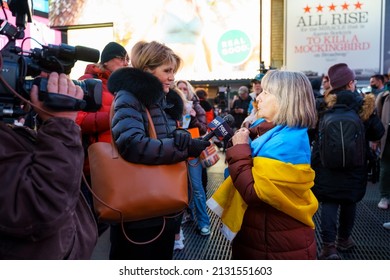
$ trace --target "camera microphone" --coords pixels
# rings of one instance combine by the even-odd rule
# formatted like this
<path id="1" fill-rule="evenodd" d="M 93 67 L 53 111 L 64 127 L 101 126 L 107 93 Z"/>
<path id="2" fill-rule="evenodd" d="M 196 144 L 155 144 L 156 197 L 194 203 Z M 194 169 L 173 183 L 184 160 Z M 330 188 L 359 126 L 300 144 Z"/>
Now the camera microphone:
<path id="1" fill-rule="evenodd" d="M 100 57 L 100 53 L 99 50 L 82 46 L 75 46 L 75 57 L 77 60 L 81 60 L 91 62 L 97 63 L 98 62 Z"/>
<path id="2" fill-rule="evenodd" d="M 45 57 L 48 56 L 54 56 L 60 59 L 63 59 L 71 61 L 80 60 L 97 63 L 99 60 L 100 54 L 99 50 L 82 46 L 76 46 L 74 47 L 63 43 L 59 45 L 50 44 L 47 46 L 43 46 L 43 53 L 40 54 Z"/>
<path id="3" fill-rule="evenodd" d="M 231 127 L 234 123 L 235 119 L 232 115 L 229 114 L 222 118 L 218 116 L 209 123 L 208 126 L 209 127 L 211 131 L 202 138 L 202 140 L 208 141 L 214 136 L 215 136 L 221 140 L 228 140 L 233 136 L 233 132 L 231 128 Z"/>

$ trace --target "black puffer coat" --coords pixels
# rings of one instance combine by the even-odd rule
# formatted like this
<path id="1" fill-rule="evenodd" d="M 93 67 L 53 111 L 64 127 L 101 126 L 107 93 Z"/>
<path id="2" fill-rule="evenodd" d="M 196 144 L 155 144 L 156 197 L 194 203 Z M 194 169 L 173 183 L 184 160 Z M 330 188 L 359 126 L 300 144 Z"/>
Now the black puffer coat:
<path id="1" fill-rule="evenodd" d="M 112 129 L 113 137 L 119 152 L 123 158 L 130 162 L 153 165 L 174 163 L 186 160 L 188 157 L 188 153 L 187 149 L 183 151 L 178 150 L 174 143 L 172 132 L 177 128 L 177 123 L 182 117 L 184 106 L 182 98 L 174 91 L 170 91 L 166 96 L 163 91 L 161 82 L 152 74 L 133 68 L 121 68 L 112 73 L 108 81 L 108 89 L 115 94 L 115 110 L 112 122 Z M 126 223 L 125 228 L 142 228 L 159 225 L 163 223 L 163 218 L 154 218 L 135 222 Z M 145 108 L 148 108 L 153 121 L 158 139 L 149 138 L 148 125 L 149 125 Z"/>
<path id="2" fill-rule="evenodd" d="M 156 77 L 149 73 L 132 68 L 123 68 L 114 72 L 110 77 L 108 83 L 109 90 L 115 94 L 115 110 L 112 122 L 112 126 L 113 138 L 122 157 L 130 162 L 154 165 L 180 162 L 185 160 L 189 157 L 187 150 L 180 152 L 174 144 L 172 132 L 177 128 L 177 121 L 181 120 L 183 109 L 183 101 L 179 95 L 174 91 L 170 91 L 167 95 L 164 94 L 161 83 Z M 148 108 L 154 123 L 158 139 L 149 138 L 148 131 L 148 122 L 145 107 Z"/>
<path id="3" fill-rule="evenodd" d="M 319 201 L 342 203 L 349 202 L 357 202 L 361 200 L 365 194 L 368 177 L 368 172 L 367 165 L 348 169 L 330 169 L 322 166 L 319 153 L 318 141 L 314 140 L 311 162 L 312 167 L 316 172 L 315 180 L 315 184 L 312 190 Z M 384 135 L 384 128 L 379 118 L 376 113 L 375 106 L 375 96 L 372 94 L 367 94 L 363 98 L 359 95 L 350 91 L 341 91 L 336 94 L 330 94 L 324 98 L 324 103 L 319 104 L 319 113 L 326 108 L 331 108 L 335 104 L 346 104 L 357 110 L 364 124 L 365 130 L 365 136 L 367 143 L 366 148 L 368 152 L 369 141 L 378 141 Z M 318 137 L 318 129 L 315 133 L 316 140 Z"/>

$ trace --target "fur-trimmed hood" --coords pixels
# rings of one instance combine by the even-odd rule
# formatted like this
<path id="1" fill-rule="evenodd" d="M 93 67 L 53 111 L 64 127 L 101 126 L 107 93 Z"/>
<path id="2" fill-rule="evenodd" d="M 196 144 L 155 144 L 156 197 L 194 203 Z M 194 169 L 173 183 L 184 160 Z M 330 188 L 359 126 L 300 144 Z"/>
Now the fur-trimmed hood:
<path id="1" fill-rule="evenodd" d="M 365 122 L 375 110 L 375 94 L 366 94 L 362 97 L 356 93 L 349 91 L 341 91 L 341 92 L 325 94 L 324 99 L 327 108 L 332 108 L 336 103 L 341 104 L 346 104 L 351 107 L 356 108 L 359 113 L 360 118 Z"/>
<path id="2" fill-rule="evenodd" d="M 178 93 L 171 89 L 165 96 L 161 82 L 153 75 L 147 72 L 131 67 L 125 67 L 117 70 L 112 73 L 108 81 L 108 87 L 109 91 L 115 94 L 120 90 L 124 90 L 132 93 L 145 107 L 149 107 L 154 104 L 162 102 L 164 110 L 176 120 L 181 120 L 183 112 L 184 106 L 183 100 Z M 166 97 L 164 101 L 164 96 Z"/>
<path id="3" fill-rule="evenodd" d="M 135 95 L 138 100 L 147 107 L 151 105 L 159 102 L 164 96 L 163 88 L 161 82 L 153 75 L 149 73 L 135 68 L 129 67 L 125 67 L 117 70 L 112 73 L 108 81 L 108 88 L 110 92 L 114 93 L 114 94 L 120 90 L 125 90 L 130 92 Z"/>

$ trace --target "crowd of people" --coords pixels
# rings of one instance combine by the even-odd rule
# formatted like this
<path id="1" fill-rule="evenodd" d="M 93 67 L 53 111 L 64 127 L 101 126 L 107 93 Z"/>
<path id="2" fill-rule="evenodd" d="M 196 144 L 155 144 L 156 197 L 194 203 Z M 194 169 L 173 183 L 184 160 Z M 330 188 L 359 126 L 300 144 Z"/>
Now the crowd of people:
<path id="1" fill-rule="evenodd" d="M 118 43 L 110 41 L 102 51 L 99 63 L 88 65 L 81 79 L 98 79 L 102 81 L 102 107 L 95 112 L 73 111 L 54 111 L 47 107 L 37 98 L 38 88 L 34 85 L 31 91 L 31 104 L 42 121 L 37 130 L 1 122 L 0 179 L 8 188 L 1 193 L 0 259 L 90 259 L 99 235 L 110 228 L 110 260 L 172 259 L 174 250 L 182 250 L 185 246 L 182 224 L 189 221 L 197 224 L 197 233 L 205 238 L 211 234 L 210 218 L 207 207 L 221 217 L 222 232 L 232 243 L 232 259 L 340 259 L 339 251 L 350 250 L 358 245 L 352 238 L 357 205 L 364 196 L 368 180 L 367 156 L 370 149 L 377 151 L 380 159 L 380 194 L 378 208 L 385 210 L 389 208 L 390 192 L 390 155 L 388 131 L 390 112 L 389 82 L 384 75 L 373 75 L 370 80 L 372 92 L 363 94 L 356 90 L 356 74 L 346 63 L 339 63 L 330 67 L 325 75 L 314 82 L 300 71 L 272 70 L 257 74 L 251 82 L 252 89 L 242 84 L 230 105 L 229 113 L 234 116 L 234 134 L 226 146 L 227 177 L 207 201 L 207 169 L 200 164 L 199 156 L 212 142 L 201 139 L 209 130 L 208 125 L 215 117 L 214 106 L 207 101 L 207 89 L 195 88 L 186 80 L 176 80 L 175 75 L 180 69 L 183 60 L 169 47 L 156 41 L 139 41 L 129 52 Z M 167 219 L 162 215 L 142 220 L 107 224 L 100 222 L 94 211 L 94 204 L 91 191 L 87 149 L 94 142 L 113 142 L 122 158 L 129 162 L 147 165 L 163 165 L 185 161 L 188 169 L 189 206 L 181 213 L 171 213 L 175 218 Z M 324 122 L 324 116 L 335 113 L 340 106 L 356 114 L 361 125 L 362 148 L 351 162 L 344 159 L 342 166 L 334 166 L 324 159 L 324 150 L 328 144 L 323 140 L 327 132 Z M 83 90 L 64 74 L 52 73 L 48 76 L 48 91 L 79 99 L 83 99 Z M 316 242 L 313 216 L 319 211 L 320 217 L 319 227 L 322 243 Z M 157 139 L 150 137 L 148 130 L 148 112 L 154 123 Z M 321 246 L 321 253 L 317 257 L 317 246 Z M 389 221 L 382 226 L 390 230 Z"/>

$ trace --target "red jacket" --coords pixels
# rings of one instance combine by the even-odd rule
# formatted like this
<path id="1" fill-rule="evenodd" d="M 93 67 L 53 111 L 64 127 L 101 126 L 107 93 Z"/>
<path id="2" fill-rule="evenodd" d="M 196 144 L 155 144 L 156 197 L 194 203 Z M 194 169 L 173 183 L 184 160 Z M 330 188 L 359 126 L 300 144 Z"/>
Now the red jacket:
<path id="1" fill-rule="evenodd" d="M 84 141 L 84 145 L 88 146 L 93 143 L 98 142 L 111 142 L 111 133 L 109 119 L 109 114 L 112 103 L 114 99 L 114 95 L 110 93 L 107 87 L 107 83 L 108 79 L 111 74 L 111 71 L 102 71 L 97 65 L 93 64 L 89 64 L 86 68 L 85 73 L 79 80 L 90 78 L 94 78 L 102 80 L 102 107 L 96 112 L 88 112 L 80 111 L 77 116 L 76 123 L 80 125 L 82 132 L 84 138 L 87 138 L 87 141 Z M 89 174 L 89 167 L 88 158 L 85 159 L 84 170 L 85 174 Z"/>

